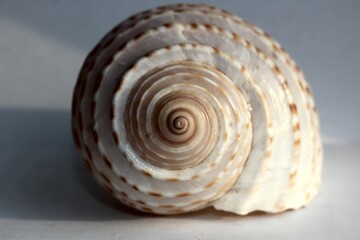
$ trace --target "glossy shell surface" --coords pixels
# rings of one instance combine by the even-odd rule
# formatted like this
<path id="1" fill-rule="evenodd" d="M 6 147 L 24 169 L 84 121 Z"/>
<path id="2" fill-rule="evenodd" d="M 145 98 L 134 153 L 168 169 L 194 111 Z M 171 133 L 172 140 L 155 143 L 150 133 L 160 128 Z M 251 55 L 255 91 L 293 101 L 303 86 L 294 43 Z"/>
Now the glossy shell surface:
<path id="1" fill-rule="evenodd" d="M 310 88 L 298 66 L 289 55 L 271 36 L 254 25 L 228 12 L 212 6 L 179 4 L 160 7 L 134 15 L 113 28 L 88 55 L 82 68 L 74 91 L 72 111 L 72 128 L 75 145 L 89 170 L 99 183 L 124 204 L 142 211 L 160 214 L 173 214 L 193 211 L 209 206 L 243 215 L 258 210 L 274 213 L 307 205 L 318 192 L 321 180 L 322 146 L 319 131 L 319 121 Z"/>

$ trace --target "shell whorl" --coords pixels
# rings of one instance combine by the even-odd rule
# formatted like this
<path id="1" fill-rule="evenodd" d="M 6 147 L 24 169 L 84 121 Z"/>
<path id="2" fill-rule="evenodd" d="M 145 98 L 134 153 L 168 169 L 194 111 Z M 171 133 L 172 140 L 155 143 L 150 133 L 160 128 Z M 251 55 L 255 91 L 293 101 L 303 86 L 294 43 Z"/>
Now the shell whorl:
<path id="1" fill-rule="evenodd" d="M 138 154 L 151 165 L 173 170 L 185 170 L 187 175 L 194 171 L 192 175 L 196 174 L 207 165 L 221 161 L 218 154 L 235 140 L 237 135 L 241 134 L 245 137 L 252 133 L 248 130 L 241 133 L 241 129 L 246 125 L 250 125 L 250 115 L 247 109 L 247 105 L 241 94 L 232 81 L 218 71 L 206 65 L 202 65 L 191 61 L 185 61 L 166 65 L 162 67 L 145 67 L 145 62 L 139 64 L 138 71 L 147 72 L 137 81 L 133 79 L 128 81 L 136 84 L 132 87 L 133 93 L 130 93 L 123 113 L 118 113 L 120 119 L 115 123 L 119 123 L 124 115 L 125 122 L 124 126 L 127 133 L 124 137 L 129 139 L 135 151 L 131 155 Z M 155 53 L 152 59 L 158 63 L 157 58 L 164 58 L 162 53 Z M 122 99 L 115 105 L 115 109 L 121 109 Z M 237 114 L 243 113 L 242 120 L 233 118 Z M 244 147 L 249 150 L 249 139 Z M 117 92 L 120 100 L 123 92 Z M 237 144 L 233 146 L 237 148 L 241 146 Z M 177 47 L 181 52 L 184 48 Z M 173 175 L 170 170 L 168 175 Z M 182 172 L 178 171 L 177 175 Z"/>
<path id="2" fill-rule="evenodd" d="M 171 214 L 192 211 L 211 205 L 218 209 L 244 214 L 257 210 L 278 212 L 307 205 L 318 191 L 320 182 L 322 151 L 317 115 L 310 89 L 299 68 L 282 47 L 267 34 L 255 26 L 221 9 L 204 5 L 189 5 L 182 4 L 161 7 L 134 15 L 117 26 L 102 39 L 85 60 L 74 91 L 72 111 L 72 120 L 74 141 L 90 171 L 104 187 L 125 204 L 143 211 L 161 214 Z"/>

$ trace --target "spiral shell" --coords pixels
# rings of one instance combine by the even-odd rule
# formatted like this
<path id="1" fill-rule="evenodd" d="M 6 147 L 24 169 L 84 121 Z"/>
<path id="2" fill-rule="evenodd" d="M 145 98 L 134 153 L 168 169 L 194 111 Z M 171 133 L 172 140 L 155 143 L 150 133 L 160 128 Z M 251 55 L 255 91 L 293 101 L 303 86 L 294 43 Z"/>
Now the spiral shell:
<path id="1" fill-rule="evenodd" d="M 144 211 L 159 214 L 172 214 L 192 211 L 212 205 L 217 209 L 243 214 L 258 210 L 269 212 L 279 212 L 289 209 L 295 209 L 308 204 L 318 191 L 321 179 L 322 146 L 319 131 L 318 117 L 310 89 L 300 69 L 285 50 L 267 34 L 252 24 L 219 8 L 203 5 L 191 5 L 180 4 L 161 7 L 134 15 L 111 30 L 88 55 L 82 68 L 74 91 L 72 111 L 72 121 L 74 142 L 90 172 L 112 195 L 128 206 Z"/>

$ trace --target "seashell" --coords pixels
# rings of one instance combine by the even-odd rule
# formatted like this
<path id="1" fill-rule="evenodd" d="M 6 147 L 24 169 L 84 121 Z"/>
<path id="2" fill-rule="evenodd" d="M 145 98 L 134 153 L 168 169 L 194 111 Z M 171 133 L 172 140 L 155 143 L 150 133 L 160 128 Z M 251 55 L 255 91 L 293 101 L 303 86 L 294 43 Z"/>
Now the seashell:
<path id="1" fill-rule="evenodd" d="M 243 215 L 257 210 L 275 213 L 308 205 L 318 192 L 321 180 L 322 146 L 319 130 L 319 121 L 310 88 L 298 66 L 284 49 L 268 34 L 249 22 L 219 8 L 203 5 L 178 4 L 161 7 L 134 15 L 111 30 L 88 55 L 82 68 L 74 91 L 72 111 L 72 128 L 74 141 L 88 169 L 101 185 L 124 204 L 142 211 L 159 214 L 174 214 L 198 210 L 209 206 Z"/>

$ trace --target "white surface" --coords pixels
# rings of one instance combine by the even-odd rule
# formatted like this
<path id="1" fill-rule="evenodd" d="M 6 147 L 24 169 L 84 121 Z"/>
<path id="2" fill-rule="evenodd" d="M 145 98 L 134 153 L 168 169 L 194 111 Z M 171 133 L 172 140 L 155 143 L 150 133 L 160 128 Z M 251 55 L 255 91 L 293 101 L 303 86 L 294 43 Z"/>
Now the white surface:
<path id="1" fill-rule="evenodd" d="M 350 144 L 351 141 L 360 141 L 360 83 L 359 79 L 360 35 L 360 2 L 356 0 L 342 1 L 310 1 L 306 4 L 302 1 L 220 1 L 206 1 L 227 9 L 257 24 L 276 38 L 290 53 L 303 69 L 312 87 L 320 114 L 323 135 L 333 143 L 325 146 L 323 184 L 320 194 L 308 208 L 277 215 L 254 215 L 243 217 L 208 210 L 180 216 L 158 217 L 141 214 L 123 207 L 97 185 L 86 171 L 75 152 L 71 138 L 69 108 L 73 86 L 80 67 L 86 55 L 103 34 L 118 22 L 133 13 L 154 6 L 178 1 L 149 1 L 133 0 L 124 2 L 113 0 L 105 3 L 97 1 L 78 2 L 66 1 L 0 1 L 0 8 L 0 235 L 0 239 L 165 239 L 171 238 L 210 239 L 360 239 L 359 214 L 360 191 L 357 184 L 360 180 L 360 144 Z M 333 142 L 348 142 L 345 146 Z"/>

